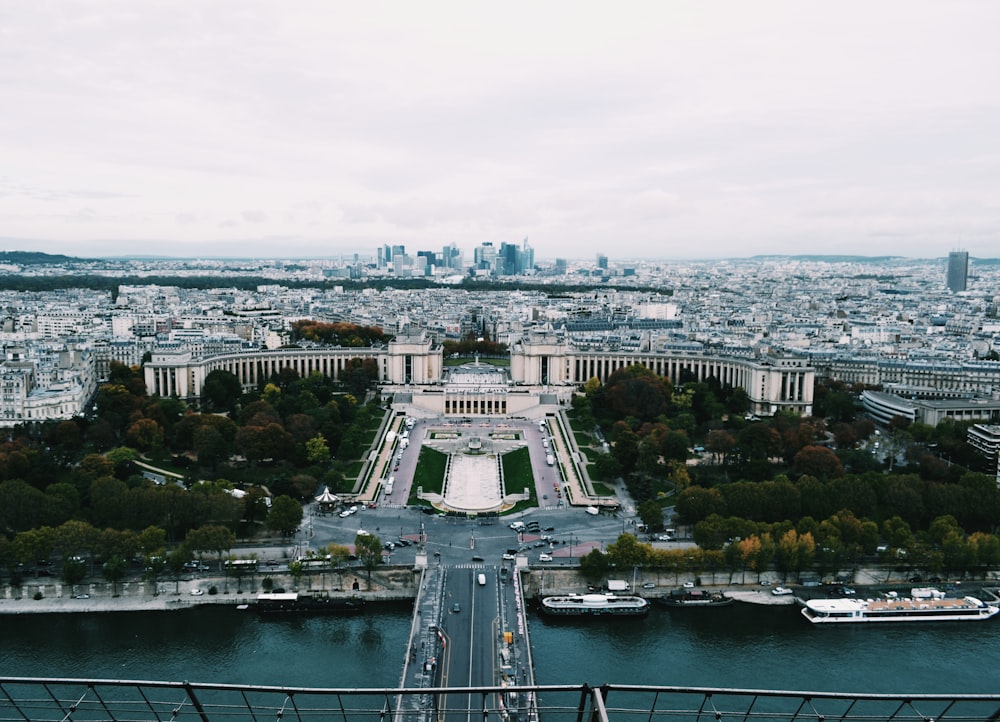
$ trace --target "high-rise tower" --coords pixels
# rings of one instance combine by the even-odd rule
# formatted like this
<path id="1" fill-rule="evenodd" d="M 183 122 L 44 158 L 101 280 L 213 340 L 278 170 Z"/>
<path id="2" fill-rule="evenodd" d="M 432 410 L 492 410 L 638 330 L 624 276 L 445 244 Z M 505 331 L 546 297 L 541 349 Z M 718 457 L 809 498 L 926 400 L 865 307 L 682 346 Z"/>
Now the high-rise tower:
<path id="1" fill-rule="evenodd" d="M 967 290 L 968 268 L 968 252 L 964 251 L 953 251 L 949 253 L 947 272 L 947 286 L 950 291 L 955 292 L 963 292 Z"/>

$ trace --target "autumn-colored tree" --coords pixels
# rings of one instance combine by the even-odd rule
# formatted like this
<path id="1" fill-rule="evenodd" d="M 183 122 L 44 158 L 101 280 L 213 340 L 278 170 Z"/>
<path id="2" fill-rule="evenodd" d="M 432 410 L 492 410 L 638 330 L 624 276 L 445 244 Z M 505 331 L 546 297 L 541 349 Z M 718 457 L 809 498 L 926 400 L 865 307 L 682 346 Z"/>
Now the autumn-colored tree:
<path id="1" fill-rule="evenodd" d="M 807 533 L 800 536 L 795 529 L 789 529 L 779 539 L 775 552 L 775 558 L 778 569 L 782 572 L 784 580 L 789 572 L 796 573 L 811 565 L 814 557 L 816 545 L 812 535 Z"/>
<path id="2" fill-rule="evenodd" d="M 367 581 L 370 589 L 371 583 L 371 573 L 382 561 L 382 540 L 376 535 L 370 534 L 358 534 L 355 539 L 355 553 L 362 565 L 367 570 Z"/>
<path id="3" fill-rule="evenodd" d="M 329 463 L 331 458 L 330 450 L 325 438 L 322 434 L 318 434 L 306 442 L 306 455 L 307 461 L 311 464 L 323 466 Z"/>
<path id="4" fill-rule="evenodd" d="M 164 436 L 163 430 L 159 424 L 151 419 L 145 418 L 141 418 L 132 423 L 129 427 L 126 433 L 126 440 L 129 444 L 138 449 L 144 451 L 148 451 L 163 446 Z"/>
<path id="5" fill-rule="evenodd" d="M 753 564 L 758 560 L 761 547 L 761 541 L 759 537 L 755 536 L 751 536 L 746 538 L 741 539 L 734 545 L 739 551 L 740 570 L 744 572 L 744 577 L 742 581 L 745 581 L 745 571 L 748 566 L 753 571 L 754 569 Z"/>
<path id="6" fill-rule="evenodd" d="M 633 534 L 622 534 L 613 542 L 607 545 L 607 554 L 610 562 L 619 568 L 630 568 L 634 566 L 644 566 L 651 560 L 652 549 L 651 545 L 639 542 Z"/>
<path id="7" fill-rule="evenodd" d="M 793 470 L 798 474 L 807 474 L 824 481 L 833 478 L 844 476 L 844 468 L 835 453 L 826 447 L 815 445 L 805 445 L 794 455 L 793 464 Z"/>
<path id="8" fill-rule="evenodd" d="M 729 453 L 736 447 L 736 438 L 730 433 L 723 429 L 715 429 L 707 433 L 704 446 L 706 450 L 712 453 L 715 461 L 721 461 L 725 465 Z"/>
<path id="9" fill-rule="evenodd" d="M 972 562 L 972 566 L 978 570 L 982 578 L 986 579 L 989 570 L 995 569 L 1000 563 L 1000 539 L 997 535 L 984 532 L 975 532 L 969 536 L 968 541 Z"/>

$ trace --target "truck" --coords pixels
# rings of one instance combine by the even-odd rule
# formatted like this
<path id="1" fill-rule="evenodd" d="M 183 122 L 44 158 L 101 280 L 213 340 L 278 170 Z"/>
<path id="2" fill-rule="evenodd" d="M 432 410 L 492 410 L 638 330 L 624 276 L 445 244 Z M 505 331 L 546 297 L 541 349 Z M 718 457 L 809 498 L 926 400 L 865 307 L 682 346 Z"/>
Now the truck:
<path id="1" fill-rule="evenodd" d="M 624 580 L 609 579 L 607 582 L 607 589 L 611 592 L 628 592 L 630 589 L 630 584 Z"/>

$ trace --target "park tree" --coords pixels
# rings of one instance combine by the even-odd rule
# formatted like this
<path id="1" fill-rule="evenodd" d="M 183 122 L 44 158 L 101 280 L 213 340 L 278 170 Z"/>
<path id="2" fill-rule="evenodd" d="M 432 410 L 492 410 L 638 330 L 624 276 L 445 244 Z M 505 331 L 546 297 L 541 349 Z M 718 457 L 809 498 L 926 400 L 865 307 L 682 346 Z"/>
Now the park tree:
<path id="1" fill-rule="evenodd" d="M 223 556 L 232 548 L 236 541 L 235 535 L 229 528 L 219 525 L 205 525 L 188 531 L 185 542 L 194 553 L 215 553 L 218 559 L 220 572 L 222 569 Z"/>
<path id="2" fill-rule="evenodd" d="M 620 534 L 616 541 L 607 545 L 607 554 L 610 562 L 619 568 L 643 567 L 651 561 L 652 547 L 648 544 L 639 542 L 633 534 Z"/>
<path id="3" fill-rule="evenodd" d="M 794 472 L 801 475 L 809 475 L 824 481 L 833 478 L 838 478 L 844 475 L 844 468 L 835 453 L 826 447 L 815 445 L 805 445 L 795 453 L 792 464 Z"/>
<path id="4" fill-rule="evenodd" d="M 12 479 L 0 483 L 0 529 L 16 532 L 24 531 L 38 527 L 47 521 L 49 517 L 49 508 L 47 502 L 46 495 L 41 491 L 21 479 Z"/>
<path id="5" fill-rule="evenodd" d="M 300 527 L 303 517 L 303 509 L 299 502 L 287 495 L 279 495 L 273 499 L 272 504 L 265 521 L 265 526 L 270 530 L 280 534 L 285 537 L 291 536 Z"/>
<path id="6" fill-rule="evenodd" d="M 706 434 L 705 445 L 705 450 L 713 454 L 713 459 L 717 462 L 721 461 L 724 466 L 727 462 L 728 456 L 736 446 L 736 438 L 729 432 L 723 429 L 715 429 Z"/>
<path id="7" fill-rule="evenodd" d="M 933 543 L 941 546 L 949 535 L 956 534 L 960 535 L 964 534 L 955 517 L 950 515 L 943 515 L 935 518 L 931 523 L 928 529 L 928 536 Z"/>
<path id="8" fill-rule="evenodd" d="M 642 421 L 652 421 L 668 412 L 673 394 L 672 383 L 664 377 L 658 376 L 648 369 L 640 365 L 634 365 L 614 371 L 605 384 L 593 393 L 593 407 L 601 417 L 617 419 L 632 415 Z"/>
<path id="9" fill-rule="evenodd" d="M 593 549 L 587 554 L 580 558 L 580 571 L 584 578 L 593 583 L 597 583 L 605 577 L 610 568 L 610 563 L 606 555 L 598 549 Z"/>
<path id="10" fill-rule="evenodd" d="M 690 446 L 690 440 L 686 432 L 679 430 L 670 430 L 664 436 L 660 444 L 660 450 L 664 458 L 668 461 L 686 461 L 688 454 L 688 450 Z"/>
<path id="11" fill-rule="evenodd" d="M 123 480 L 128 478 L 134 472 L 134 462 L 139 459 L 139 454 L 136 449 L 126 446 L 119 446 L 108 451 L 105 456 L 112 466 L 112 471 L 115 477 Z"/>
<path id="12" fill-rule="evenodd" d="M 382 562 L 382 540 L 376 535 L 368 533 L 366 534 L 358 534 L 355 539 L 355 552 L 367 573 L 367 581 L 369 589 L 371 585 L 371 572 Z"/>
<path id="13" fill-rule="evenodd" d="M 142 418 L 133 422 L 127 430 L 125 438 L 130 445 L 142 451 L 150 451 L 161 448 L 164 442 L 164 433 L 162 427 L 156 421 L 146 418 Z"/>
<path id="14" fill-rule="evenodd" d="M 317 434 L 306 442 L 306 458 L 309 464 L 324 466 L 330 462 L 331 458 L 330 450 L 325 438 L 322 434 Z"/>
<path id="15" fill-rule="evenodd" d="M 291 436 L 280 423 L 274 422 L 262 426 L 252 425 L 245 426 L 239 429 L 236 435 L 235 442 L 236 448 L 249 460 L 256 463 L 266 459 L 284 459 L 290 456 L 294 448 L 294 442 Z"/>
<path id="16" fill-rule="evenodd" d="M 160 588 L 157 582 L 166 569 L 165 549 L 160 548 L 153 553 L 146 556 L 145 560 L 144 579 L 153 584 L 153 595 L 158 596 L 160 592 Z"/>
<path id="17" fill-rule="evenodd" d="M 802 570 L 811 566 L 814 557 L 816 545 L 812 535 L 807 533 L 800 536 L 795 529 L 789 529 L 780 538 L 775 548 L 775 561 L 778 569 L 786 580 L 788 572 L 796 574 Z"/>
<path id="18" fill-rule="evenodd" d="M 737 439 L 738 449 L 743 460 L 748 461 L 764 461 L 781 453 L 782 445 L 781 437 L 778 432 L 763 422 L 749 424 L 738 433 Z"/>
<path id="19" fill-rule="evenodd" d="M 887 541 L 887 546 L 894 552 L 902 550 L 908 555 L 913 548 L 915 543 L 915 539 L 910 525 L 903 519 L 900 516 L 896 515 L 883 522 L 882 529 L 883 538 Z"/>
<path id="20" fill-rule="evenodd" d="M 87 569 L 86 563 L 83 559 L 74 556 L 63 558 L 61 573 L 61 580 L 75 593 L 77 585 L 86 577 Z"/>
<path id="21" fill-rule="evenodd" d="M 202 387 L 202 404 L 210 411 L 225 411 L 230 412 L 234 411 L 242 395 L 242 386 L 238 378 L 230 372 L 223 370 L 213 370 L 206 377 Z"/>
<path id="22" fill-rule="evenodd" d="M 48 486 L 45 490 L 45 494 L 50 520 L 54 523 L 61 523 L 79 515 L 81 511 L 81 499 L 79 490 L 70 483 L 62 482 L 57 482 Z"/>
<path id="23" fill-rule="evenodd" d="M 637 508 L 637 512 L 640 518 L 650 531 L 660 531 L 664 528 L 663 515 L 663 510 L 659 503 L 654 500 L 646 500 L 638 504 Z"/>
<path id="24" fill-rule="evenodd" d="M 595 456 L 594 460 L 593 469 L 591 473 L 592 478 L 605 481 L 612 481 L 620 478 L 622 474 L 620 464 L 615 456 L 609 453 L 600 453 Z"/>
<path id="25" fill-rule="evenodd" d="M 54 528 L 53 549 L 64 557 L 78 556 L 85 552 L 92 553 L 98 548 L 100 533 L 89 523 L 78 520 L 70 520 Z"/>
<path id="26" fill-rule="evenodd" d="M 175 582 L 175 593 L 179 593 L 179 582 L 185 570 L 185 564 L 191 561 L 192 557 L 191 551 L 186 545 L 182 544 L 167 553 L 165 562 L 167 570 L 170 576 Z"/>
<path id="27" fill-rule="evenodd" d="M 118 594 L 117 585 L 125 576 L 128 570 L 128 563 L 125 559 L 116 556 L 105 561 L 102 566 L 102 573 L 106 581 L 112 583 L 112 596 L 117 598 Z"/>
<path id="28" fill-rule="evenodd" d="M 139 552 L 139 543 L 138 534 L 133 530 L 124 530 L 105 528 L 98 533 L 95 551 L 97 555 L 106 560 L 119 559 L 127 566 L 130 560 L 134 558 Z"/>
<path id="29" fill-rule="evenodd" d="M 616 434 L 612 451 L 621 469 L 622 475 L 626 476 L 635 471 L 639 460 L 640 452 L 638 435 L 632 430 L 627 428 L 623 428 Z"/>
<path id="30" fill-rule="evenodd" d="M 113 475 L 115 470 L 113 461 L 101 454 L 87 454 L 80 462 L 74 471 L 74 476 L 84 484 L 85 489 L 87 484 L 95 479 L 103 477 L 109 477 Z"/>
<path id="31" fill-rule="evenodd" d="M 142 553 L 148 556 L 155 555 L 164 549 L 166 544 L 166 531 L 160 527 L 150 525 L 142 530 L 138 535 L 139 548 Z"/>
<path id="32" fill-rule="evenodd" d="M 757 581 L 760 581 L 760 575 L 770 566 L 775 554 L 775 545 L 769 533 L 759 534 L 741 540 L 739 544 L 745 565 L 751 569 L 757 576 Z"/>
<path id="33" fill-rule="evenodd" d="M 213 469 L 217 468 L 218 464 L 230 456 L 233 448 L 232 442 L 227 440 L 215 425 L 203 425 L 194 432 L 194 449 L 198 462 L 201 466 Z"/>
<path id="34" fill-rule="evenodd" d="M 984 532 L 975 532 L 968 537 L 968 544 L 973 565 L 984 580 L 989 571 L 1000 566 L 1000 539 L 997 535 Z"/>
<path id="35" fill-rule="evenodd" d="M 676 509 L 682 521 L 687 524 L 693 524 L 713 514 L 727 515 L 727 505 L 726 500 L 720 491 L 716 488 L 708 489 L 692 485 L 678 494 L 676 504 Z"/>

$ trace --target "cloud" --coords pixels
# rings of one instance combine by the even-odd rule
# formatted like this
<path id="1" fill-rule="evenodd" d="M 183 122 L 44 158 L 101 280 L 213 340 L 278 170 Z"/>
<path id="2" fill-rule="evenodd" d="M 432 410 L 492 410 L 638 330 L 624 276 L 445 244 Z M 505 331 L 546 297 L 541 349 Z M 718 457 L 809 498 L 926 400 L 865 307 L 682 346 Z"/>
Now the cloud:
<path id="1" fill-rule="evenodd" d="M 397 2 L 355 6 L 306 0 L 291 7 L 257 0 L 212 4 L 149 2 L 67 0 L 57 6 L 35 3 L 10 6 L 0 29 L 0 155 L 0 222 L 11 236 L 78 244 L 96 236 L 130 247 L 136 239 L 177 238 L 180 248 L 212 243 L 245 255 L 245 228 L 287 239 L 289 253 L 400 239 L 413 248 L 532 239 L 540 257 L 607 254 L 743 255 L 837 246 L 845 252 L 906 253 L 927 247 L 941 253 L 970 234 L 980 256 L 998 246 L 995 190 L 1000 180 L 1000 87 L 983 70 L 1000 66 L 1000 50 L 993 37 L 1000 7 L 990 2 L 854 1 L 818 6 L 772 0 L 733 2 L 530 3 L 516 0 L 499 6 L 442 1 L 429 6 Z"/>

